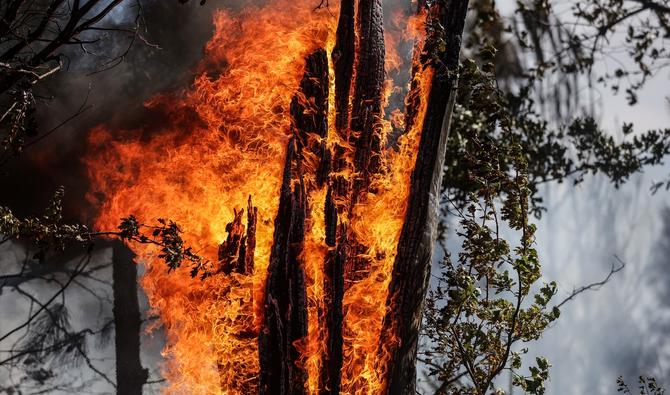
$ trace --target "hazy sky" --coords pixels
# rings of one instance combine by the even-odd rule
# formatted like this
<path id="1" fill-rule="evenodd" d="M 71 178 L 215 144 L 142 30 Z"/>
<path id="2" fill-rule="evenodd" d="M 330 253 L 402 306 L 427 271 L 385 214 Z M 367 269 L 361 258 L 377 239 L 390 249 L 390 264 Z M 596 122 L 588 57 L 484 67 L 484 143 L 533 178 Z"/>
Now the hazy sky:
<path id="1" fill-rule="evenodd" d="M 637 175 L 617 191 L 604 177 L 587 177 L 584 183 L 575 187 L 569 184 L 547 186 L 543 192 L 549 210 L 538 223 L 537 246 L 544 269 L 545 280 L 555 280 L 559 287 L 558 300 L 569 294 L 571 289 L 604 279 L 618 256 L 627 266 L 599 291 L 583 294 L 563 308 L 561 317 L 536 345 L 529 345 L 533 354 L 546 356 L 553 365 L 547 393 L 552 395 L 573 394 L 614 394 L 616 377 L 622 374 L 634 385 L 638 375 L 652 375 L 670 384 L 670 305 L 668 289 L 670 285 L 670 249 L 663 250 L 659 247 L 670 240 L 670 234 L 664 224 L 670 226 L 665 210 L 670 206 L 670 192 L 662 191 L 653 196 L 649 191 L 652 181 L 662 180 L 670 174 L 670 167 L 666 164 Z M 606 87 L 596 91 L 596 116 L 608 130 L 620 130 L 622 122 L 633 122 L 638 130 L 670 127 L 670 110 L 666 96 L 670 94 L 670 72 L 666 69 L 649 83 L 639 96 L 639 103 L 632 108 L 627 105 L 624 95 L 614 96 Z M 514 2 L 507 0 L 499 3 L 502 9 L 509 11 Z M 599 70 L 612 66 L 604 63 Z"/>

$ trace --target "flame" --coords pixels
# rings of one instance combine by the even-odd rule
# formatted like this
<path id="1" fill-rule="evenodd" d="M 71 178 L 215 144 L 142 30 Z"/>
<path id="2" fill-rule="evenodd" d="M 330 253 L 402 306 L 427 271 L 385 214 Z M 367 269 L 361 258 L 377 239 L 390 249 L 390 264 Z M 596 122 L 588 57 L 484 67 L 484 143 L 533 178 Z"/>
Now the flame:
<path id="1" fill-rule="evenodd" d="M 213 275 L 205 280 L 191 279 L 187 269 L 169 273 L 152 246 L 131 245 L 146 268 L 141 280 L 153 312 L 159 316 L 167 337 L 163 373 L 167 380 L 166 394 L 248 394 L 256 392 L 259 367 L 257 341 L 263 318 L 263 294 L 269 260 L 286 146 L 291 133 L 289 105 L 303 75 L 305 56 L 318 48 L 333 49 L 337 9 L 315 9 L 312 0 L 273 0 L 262 6 L 250 6 L 239 12 L 219 11 L 214 15 L 214 35 L 207 45 L 192 86 L 177 93 L 158 95 L 144 104 L 158 118 L 159 127 L 146 126 L 134 130 L 112 131 L 100 126 L 89 133 L 90 155 L 85 159 L 91 182 L 90 200 L 100 208 L 95 225 L 102 229 L 114 229 L 120 218 L 132 214 L 148 224 L 160 217 L 176 220 L 196 252 L 216 262 L 217 247 L 226 237 L 226 226 L 251 195 L 258 212 L 254 274 Z M 344 361 L 342 369 L 342 394 L 377 394 L 382 392 L 384 367 L 389 355 L 379 341 L 395 251 L 405 214 L 410 175 L 415 163 L 425 105 L 423 99 L 412 129 L 384 154 L 385 170 L 374 179 L 372 192 L 341 221 L 348 222 L 351 231 L 368 249 L 365 253 L 373 262 L 365 278 L 349 287 L 344 296 Z M 307 338 L 296 344 L 302 355 L 300 362 L 308 372 L 308 393 L 317 394 L 323 355 L 327 349 L 324 333 L 324 258 L 326 254 L 324 207 L 326 188 L 312 190 L 307 198 L 310 210 L 302 258 L 305 265 L 309 322 Z M 387 37 L 387 70 L 401 67 L 403 57 L 398 52 L 399 35 L 416 38 L 419 23 L 413 20 Z M 334 130 L 334 76 L 331 63 L 327 146 L 346 145 Z M 431 78 L 430 68 L 416 74 L 417 94 L 425 99 Z M 390 120 L 382 120 L 385 136 L 393 132 Z M 385 91 L 387 98 L 397 85 L 387 80 Z"/>

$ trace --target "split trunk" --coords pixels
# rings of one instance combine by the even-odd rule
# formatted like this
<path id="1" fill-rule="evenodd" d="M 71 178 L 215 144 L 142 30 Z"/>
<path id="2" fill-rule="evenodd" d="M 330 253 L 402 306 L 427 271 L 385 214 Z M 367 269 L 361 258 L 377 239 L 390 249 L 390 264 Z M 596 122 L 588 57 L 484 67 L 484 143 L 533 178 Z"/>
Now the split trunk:
<path id="1" fill-rule="evenodd" d="M 370 181 L 383 170 L 382 158 L 385 148 L 381 134 L 385 50 L 381 0 L 342 0 L 335 45 L 331 55 L 335 80 L 334 100 L 336 144 L 327 148 L 329 79 L 327 52 L 321 48 L 306 57 L 304 78 L 291 102 L 292 136 L 288 144 L 265 292 L 263 327 L 259 336 L 260 379 L 259 390 L 261 394 L 307 394 L 308 373 L 301 362 L 297 344 L 308 335 L 308 326 L 305 265 L 302 254 L 313 210 L 324 210 L 326 251 L 323 264 L 324 307 L 318 316 L 327 348 L 321 357 L 322 365 L 319 380 L 319 394 L 339 394 L 343 356 L 343 299 L 346 291 L 369 266 L 365 245 L 358 241 L 342 220 L 356 204 L 364 204 L 368 192 L 375 193 Z M 425 116 L 422 120 L 420 141 L 416 163 L 412 173 L 406 216 L 398 244 L 381 338 L 397 338 L 400 342 L 391 346 L 391 356 L 385 370 L 386 394 L 414 394 L 416 355 L 422 308 L 428 284 L 437 217 L 438 198 L 451 113 L 455 97 L 460 43 L 468 4 L 468 0 L 445 0 L 429 5 L 420 1 L 420 12 L 427 12 L 427 25 L 443 33 L 429 35 L 413 69 L 414 74 L 430 67 L 432 77 Z M 222 246 L 223 256 L 237 256 L 235 262 L 226 263 L 224 271 L 247 271 L 248 257 L 239 251 L 250 240 L 234 224 L 241 224 L 241 213 L 236 213 L 236 219 L 230 227 L 230 238 Z M 327 187 L 325 207 L 311 207 L 308 198 L 311 191 Z M 412 124 L 417 102 L 408 99 L 408 125 Z M 447 47 L 435 44 L 442 39 Z"/>

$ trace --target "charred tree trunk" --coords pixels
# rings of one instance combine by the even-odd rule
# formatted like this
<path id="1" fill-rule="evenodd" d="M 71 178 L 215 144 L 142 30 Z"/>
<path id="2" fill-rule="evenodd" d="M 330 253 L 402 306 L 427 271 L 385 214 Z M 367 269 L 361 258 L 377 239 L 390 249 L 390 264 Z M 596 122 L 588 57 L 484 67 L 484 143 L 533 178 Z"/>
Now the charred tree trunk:
<path id="1" fill-rule="evenodd" d="M 446 0 L 434 4 L 430 9 L 427 23 L 440 24 L 444 29 L 445 51 L 439 54 L 439 61 L 433 61 L 425 66 L 433 68 L 433 75 L 415 168 L 412 173 L 409 199 L 404 224 L 400 235 L 387 304 L 391 305 L 384 322 L 382 338 L 395 334 L 400 341 L 392 351 L 386 374 L 387 392 L 392 395 L 409 395 L 415 393 L 416 379 L 416 362 L 418 339 L 431 265 L 432 251 L 435 237 L 442 171 L 457 84 L 457 71 L 462 35 L 469 0 Z M 426 42 L 425 51 L 437 51 L 437 46 L 433 47 L 434 43 Z"/>
<path id="2" fill-rule="evenodd" d="M 384 64 L 385 54 L 383 27 L 383 12 L 381 0 L 360 0 L 358 8 L 357 22 L 359 35 L 354 91 L 352 102 L 351 133 L 350 140 L 356 148 L 354 159 L 354 169 L 359 176 L 354 180 L 352 200 L 352 206 L 359 201 L 361 192 L 367 190 L 372 176 L 381 170 L 381 158 L 382 144 L 380 119 L 382 111 L 382 93 L 385 76 Z"/>
<path id="3" fill-rule="evenodd" d="M 320 379 L 320 394 L 327 395 L 331 394 L 335 395 L 340 393 L 341 371 L 343 359 L 343 342 L 342 335 L 343 313 L 344 279 L 344 264 L 346 260 L 346 227 L 338 225 L 338 214 L 336 205 L 333 201 L 332 191 L 329 187 L 325 203 L 326 239 L 328 250 L 324 267 L 325 272 L 324 283 L 326 314 L 326 322 L 327 354 L 322 357 L 323 366 Z"/>
<path id="4" fill-rule="evenodd" d="M 358 34 L 357 57 L 354 69 L 354 91 L 351 99 L 352 103 L 349 142 L 354 148 L 353 159 L 353 181 L 348 203 L 349 212 L 353 212 L 356 204 L 363 203 L 367 192 L 373 192 L 370 187 L 373 178 L 382 171 L 382 162 L 381 158 L 383 149 L 381 121 L 383 88 L 385 77 L 385 48 L 383 26 L 382 0 L 359 0 L 356 24 Z M 352 235 L 348 235 L 346 242 L 349 256 L 346 262 L 344 273 L 347 287 L 367 275 L 371 262 L 367 254 L 368 247 L 362 244 Z"/>
<path id="5" fill-rule="evenodd" d="M 263 329 L 260 335 L 259 348 L 261 366 L 260 389 L 261 394 L 302 394 L 306 392 L 307 373 L 299 364 L 300 354 L 294 344 L 307 337 L 307 303 L 304 267 L 301 256 L 306 230 L 306 222 L 310 209 L 307 205 L 307 196 L 312 191 L 325 186 L 330 177 L 331 155 L 326 145 L 329 83 L 327 54 L 325 50 L 319 49 L 306 57 L 305 72 L 298 91 L 291 101 L 291 112 L 293 136 L 288 145 L 278 212 L 275 222 L 275 230 L 266 286 L 265 315 Z M 335 215 L 333 228 L 337 223 L 337 216 L 330 199 L 330 216 Z M 330 311 L 325 314 L 336 319 L 342 312 Z M 325 286 L 340 289 L 336 279 Z M 338 259 L 333 259 L 334 270 L 337 270 Z M 321 379 L 331 382 L 329 374 Z"/>
<path id="6" fill-rule="evenodd" d="M 305 187 L 302 181 L 300 159 L 296 154 L 295 142 L 292 138 L 288 146 L 278 212 L 275 222 L 274 240 L 271 255 L 266 286 L 264 325 L 259 337 L 260 371 L 260 394 L 280 395 L 289 394 L 304 394 L 307 375 L 305 371 L 296 365 L 300 355 L 293 343 L 307 336 L 307 310 L 304 269 L 300 257 L 303 246 L 305 229 L 306 205 Z M 293 186 L 294 174 L 298 175 L 299 181 Z"/>
<path id="7" fill-rule="evenodd" d="M 335 129 L 337 135 L 333 156 L 325 144 L 328 130 L 328 68 L 326 51 L 320 49 L 306 57 L 305 74 L 291 103 L 291 112 L 293 137 L 288 144 L 282 185 L 266 286 L 264 323 L 259 338 L 260 394 L 306 394 L 307 373 L 301 365 L 295 344 L 306 337 L 308 331 L 306 285 L 302 253 L 311 210 L 320 208 L 308 207 L 308 198 L 313 191 L 328 187 L 324 210 L 327 253 L 324 264 L 324 305 L 321 340 L 325 340 L 326 349 L 319 378 L 319 394 L 339 394 L 343 359 L 343 299 L 347 284 L 366 274 L 371 258 L 365 256 L 368 248 L 360 243 L 338 218 L 342 215 L 355 216 L 355 205 L 364 203 L 375 177 L 383 172 L 381 156 L 384 150 L 381 123 L 385 56 L 381 0 L 360 0 L 354 21 L 355 0 L 343 0 L 332 58 L 335 72 Z M 441 32 L 446 29 L 446 37 L 430 37 L 424 47 L 423 64 L 412 71 L 420 72 L 422 68 L 432 68 L 431 88 L 423 121 L 417 163 L 412 175 L 406 218 L 402 229 L 387 303 L 391 307 L 384 321 L 382 337 L 396 336 L 402 341 L 392 349 L 385 380 L 388 394 L 413 394 L 415 390 L 415 361 L 422 306 L 428 284 L 441 174 L 455 90 L 460 43 L 468 0 L 446 0 L 432 4 L 427 22 L 434 24 L 432 31 Z M 234 246 L 242 243 L 241 214 L 236 212 L 229 243 Z M 414 121 L 416 101 L 411 99 L 408 103 L 409 124 Z M 440 51 L 437 39 L 445 40 L 448 50 Z M 352 181 L 343 175 L 354 174 Z"/>
<path id="8" fill-rule="evenodd" d="M 137 266 L 133 260 L 134 255 L 121 241 L 114 241 L 113 246 L 113 289 L 114 303 L 113 310 L 115 330 L 116 376 L 116 389 L 118 395 L 141 395 L 143 386 L 148 378 L 148 371 L 142 367 L 140 356 L 141 317 L 138 298 L 137 281 Z"/>
<path id="9" fill-rule="evenodd" d="M 291 116 L 293 131 L 297 145 L 297 153 L 305 172 L 313 176 L 315 184 L 307 184 L 307 192 L 316 188 L 320 188 L 327 182 L 331 166 L 331 159 L 330 152 L 327 148 L 325 139 L 328 131 L 327 119 L 328 115 L 328 94 L 329 84 L 327 52 L 323 49 L 319 49 L 306 57 L 305 73 L 302 79 L 299 90 L 294 96 L 291 102 Z"/>
<path id="10" fill-rule="evenodd" d="M 350 95 L 355 57 L 355 27 L 354 22 L 355 4 L 354 0 L 343 0 L 341 4 L 335 43 L 331 56 L 333 63 L 335 76 L 335 128 L 341 141 L 345 142 L 349 140 L 350 102 Z M 345 149 L 339 142 L 334 149 L 334 155 L 332 168 L 333 172 L 333 200 L 340 214 L 346 207 L 344 203 L 348 193 L 348 180 L 341 174 L 346 168 Z"/>

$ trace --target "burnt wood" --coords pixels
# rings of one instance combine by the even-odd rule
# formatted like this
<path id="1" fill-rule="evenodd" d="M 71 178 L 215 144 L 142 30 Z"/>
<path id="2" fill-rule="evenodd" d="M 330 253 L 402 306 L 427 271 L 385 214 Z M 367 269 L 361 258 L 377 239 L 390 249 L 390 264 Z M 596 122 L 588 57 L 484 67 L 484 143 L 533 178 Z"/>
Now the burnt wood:
<path id="1" fill-rule="evenodd" d="M 304 167 L 314 168 L 316 187 L 322 187 L 327 180 L 330 169 L 330 156 L 325 140 L 328 130 L 327 120 L 328 112 L 329 78 L 327 52 L 323 49 L 318 49 L 306 57 L 305 71 L 298 91 L 292 98 L 290 109 L 293 130 Z"/>
<path id="2" fill-rule="evenodd" d="M 258 209 L 252 203 L 251 194 L 248 199 L 247 212 L 247 223 L 246 246 L 245 252 L 244 265 L 238 265 L 238 268 L 242 269 L 242 274 L 252 274 L 254 270 L 254 258 L 256 242 L 256 232 L 258 213 Z"/>
<path id="3" fill-rule="evenodd" d="M 307 309 L 304 268 L 300 257 L 304 243 L 305 221 L 307 210 L 305 186 L 301 176 L 300 158 L 296 153 L 296 142 L 291 138 L 288 145 L 278 211 L 276 216 L 274 234 L 265 293 L 265 316 L 259 340 L 260 379 L 259 394 L 306 394 L 305 385 L 308 375 L 297 363 L 300 355 L 293 343 L 307 336 Z"/>
<path id="4" fill-rule="evenodd" d="M 406 395 L 415 394 L 417 345 L 423 307 L 430 273 L 432 252 L 438 217 L 437 213 L 443 165 L 457 83 L 457 72 L 462 34 L 469 0 L 445 0 L 433 3 L 430 10 L 427 23 L 438 23 L 445 28 L 443 38 L 446 44 L 446 51 L 431 54 L 437 55 L 438 61 L 430 60 L 426 61 L 425 67 L 432 67 L 434 72 L 427 105 L 427 110 L 422 129 L 416 164 L 412 174 L 407 210 L 397 249 L 387 303 L 390 307 L 384 321 L 381 339 L 395 334 L 400 342 L 392 347 L 386 373 L 387 393 L 391 395 Z M 426 49 L 437 52 L 438 45 L 427 42 Z M 434 59 L 436 56 L 425 56 L 424 59 Z"/>
<path id="5" fill-rule="evenodd" d="M 328 250 L 324 267 L 324 287 L 326 312 L 325 318 L 327 352 L 322 358 L 322 369 L 320 377 L 320 395 L 334 395 L 339 394 L 341 381 L 341 370 L 343 357 L 342 352 L 343 343 L 342 334 L 344 286 L 344 263 L 346 259 L 346 230 L 343 224 L 338 227 L 338 217 L 337 209 L 333 201 L 331 188 L 328 188 L 324 210 L 325 210 L 326 242 Z"/>
<path id="6" fill-rule="evenodd" d="M 244 209 L 238 211 L 234 209 L 234 218 L 232 222 L 227 224 L 225 229 L 228 235 L 225 241 L 220 244 L 218 251 L 218 273 L 232 274 L 233 272 L 241 274 L 249 275 L 253 273 L 254 265 L 254 256 L 256 240 L 255 236 L 257 219 L 257 208 L 253 206 L 251 196 L 249 196 L 247 207 L 247 220 L 246 233 L 242 220 Z"/>
<path id="7" fill-rule="evenodd" d="M 351 101 L 351 115 L 348 139 L 349 145 L 353 147 L 353 169 L 347 169 L 353 172 L 352 182 L 343 182 L 344 186 L 335 183 L 339 193 L 345 188 L 344 204 L 351 214 L 355 205 L 363 202 L 366 192 L 373 192 L 370 187 L 373 177 L 382 171 L 382 132 L 381 125 L 383 88 L 385 77 L 385 47 L 383 29 L 383 12 L 381 0 L 359 0 L 356 25 L 358 36 L 356 50 L 356 59 L 352 76 L 354 80 Z M 344 269 L 345 289 L 368 275 L 371 262 L 367 255 L 368 247 L 360 243 L 353 234 L 348 234 L 346 241 L 348 254 Z M 339 169 L 335 168 L 336 175 Z"/>
<path id="8" fill-rule="evenodd" d="M 335 122 L 335 126 L 339 133 L 346 139 L 346 134 L 349 124 L 349 107 L 353 68 L 355 57 L 355 28 L 354 23 L 355 5 L 354 0 L 341 0 L 340 12 L 336 34 L 336 42 L 331 54 L 331 58 L 333 62 L 335 77 L 335 109 L 336 113 Z"/>
<path id="9" fill-rule="evenodd" d="M 335 127 L 340 139 L 344 142 L 348 141 L 349 137 L 350 105 L 350 97 L 355 57 L 355 4 L 354 0 L 342 0 L 340 7 L 340 12 L 336 34 L 336 42 L 330 57 L 333 62 L 335 82 L 334 100 L 335 106 Z M 340 174 L 348 167 L 345 156 L 347 151 L 339 142 L 334 148 L 332 167 L 334 174 L 332 178 L 334 201 L 339 212 L 342 213 L 345 209 L 345 204 L 348 194 L 349 180 Z"/>
<path id="10" fill-rule="evenodd" d="M 357 24 L 359 37 L 357 54 L 358 58 L 355 67 L 355 78 L 354 91 L 352 99 L 352 112 L 350 126 L 351 130 L 350 141 L 355 146 L 354 163 L 354 168 L 357 174 L 354 181 L 352 200 L 352 205 L 358 202 L 360 192 L 366 190 L 370 183 L 371 176 L 381 171 L 381 130 L 380 121 L 382 110 L 382 94 L 385 77 L 384 63 L 385 57 L 385 49 L 383 29 L 383 12 L 381 0 L 360 0 L 358 4 Z"/>
<path id="11" fill-rule="evenodd" d="M 218 257 L 219 271 L 228 274 L 239 271 L 239 264 L 244 268 L 244 261 L 246 258 L 246 245 L 245 230 L 242 224 L 242 217 L 244 213 L 243 209 L 238 211 L 234 209 L 234 217 L 233 221 L 227 224 L 225 229 L 228 234 L 226 240 L 221 243 L 218 250 Z"/>

